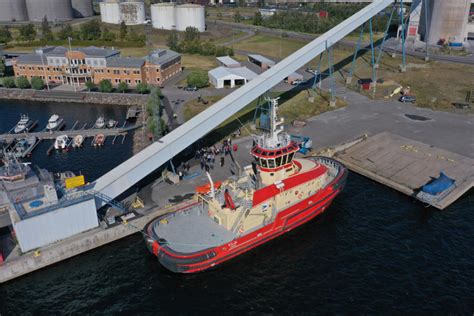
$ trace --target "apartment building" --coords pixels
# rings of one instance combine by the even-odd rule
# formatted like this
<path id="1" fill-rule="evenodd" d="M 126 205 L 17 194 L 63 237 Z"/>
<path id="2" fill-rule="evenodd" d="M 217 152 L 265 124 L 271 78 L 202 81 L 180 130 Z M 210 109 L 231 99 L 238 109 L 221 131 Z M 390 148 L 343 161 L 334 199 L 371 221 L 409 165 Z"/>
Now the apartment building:
<path id="1" fill-rule="evenodd" d="M 135 87 L 139 82 L 157 86 L 162 86 L 171 78 L 181 71 L 181 55 L 171 50 L 159 49 L 144 58 L 121 57 L 118 50 L 94 47 L 90 47 L 70 49 L 63 47 L 49 46 L 35 50 L 33 53 L 21 55 L 13 62 L 15 77 L 24 76 L 29 80 L 34 76 L 40 77 L 52 84 L 82 85 L 89 81 L 99 84 L 101 80 L 110 80 L 113 85 L 117 85 L 121 82 L 125 82 L 131 87 Z"/>

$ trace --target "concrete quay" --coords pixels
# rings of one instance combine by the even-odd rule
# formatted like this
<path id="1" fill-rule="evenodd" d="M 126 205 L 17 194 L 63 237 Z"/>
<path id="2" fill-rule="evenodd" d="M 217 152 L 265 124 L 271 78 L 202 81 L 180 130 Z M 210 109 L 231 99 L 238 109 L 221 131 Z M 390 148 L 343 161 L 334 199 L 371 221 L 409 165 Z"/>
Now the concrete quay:
<path id="1" fill-rule="evenodd" d="M 144 228 L 147 223 L 158 216 L 184 208 L 195 203 L 193 199 L 178 204 L 162 208 L 155 208 L 143 210 L 143 215 L 129 221 L 128 224 L 119 224 L 110 228 L 105 229 L 100 227 L 69 238 L 40 249 L 37 255 L 32 251 L 7 260 L 0 267 L 0 284 L 13 279 L 51 265 L 96 248 L 136 233 Z"/>

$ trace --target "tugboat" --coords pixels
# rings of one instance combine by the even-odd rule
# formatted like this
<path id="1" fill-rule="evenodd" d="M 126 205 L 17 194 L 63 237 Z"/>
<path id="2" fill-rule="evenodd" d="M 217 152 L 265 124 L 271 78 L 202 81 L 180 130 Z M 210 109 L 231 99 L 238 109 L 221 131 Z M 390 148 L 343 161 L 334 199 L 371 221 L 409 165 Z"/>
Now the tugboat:
<path id="1" fill-rule="evenodd" d="M 67 148 L 69 141 L 69 137 L 66 135 L 61 135 L 57 137 L 54 144 L 54 147 L 57 151 L 59 149 L 63 149 L 63 150 Z"/>
<path id="2" fill-rule="evenodd" d="M 17 124 L 14 129 L 14 133 L 19 134 L 17 133 L 21 133 L 25 131 L 28 131 L 33 124 L 33 122 L 29 117 L 27 114 L 22 114 L 20 120 Z"/>
<path id="3" fill-rule="evenodd" d="M 283 234 L 303 224 L 324 212 L 339 193 L 343 190 L 347 175 L 347 170 L 342 164 L 330 158 L 322 157 L 294 158 L 299 147 L 283 129 L 283 119 L 279 119 L 277 115 L 278 99 L 271 99 L 270 132 L 256 138 L 251 154 L 255 159 L 252 165 L 246 166 L 240 175 L 231 177 L 222 183 L 214 183 L 210 175 L 207 189 L 197 194 L 198 202 L 181 210 L 158 217 L 147 224 L 145 228 L 145 240 L 147 248 L 165 268 L 177 273 L 192 273 L 209 269 L 246 252 Z"/>
<path id="4" fill-rule="evenodd" d="M 63 120 L 59 115 L 55 114 L 53 114 L 48 121 L 46 128 L 48 131 L 52 131 L 55 130 L 60 129 L 63 122 Z"/>
<path id="5" fill-rule="evenodd" d="M 94 127 L 98 129 L 101 129 L 105 127 L 105 120 L 103 116 L 99 116 L 95 123 Z"/>

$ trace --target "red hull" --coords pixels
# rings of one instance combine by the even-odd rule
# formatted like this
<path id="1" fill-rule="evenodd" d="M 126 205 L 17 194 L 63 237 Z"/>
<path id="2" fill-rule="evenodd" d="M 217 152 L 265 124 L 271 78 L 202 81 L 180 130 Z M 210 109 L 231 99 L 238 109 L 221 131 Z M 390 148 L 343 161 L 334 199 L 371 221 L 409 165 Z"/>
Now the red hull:
<path id="1" fill-rule="evenodd" d="M 146 243 L 150 252 L 157 256 L 161 264 L 171 271 L 179 273 L 192 273 L 202 271 L 213 267 L 246 252 L 287 232 L 305 223 L 319 215 L 325 211 L 332 201 L 342 190 L 345 184 L 347 173 L 346 169 L 342 167 L 342 171 L 337 178 L 324 189 L 287 209 L 278 213 L 274 221 L 268 225 L 225 244 L 199 252 L 186 254 L 176 252 L 169 248 L 166 244 L 162 245 L 152 239 L 146 238 Z M 146 228 L 148 235 L 152 235 L 150 224 L 161 218 L 158 218 L 148 224 Z"/>

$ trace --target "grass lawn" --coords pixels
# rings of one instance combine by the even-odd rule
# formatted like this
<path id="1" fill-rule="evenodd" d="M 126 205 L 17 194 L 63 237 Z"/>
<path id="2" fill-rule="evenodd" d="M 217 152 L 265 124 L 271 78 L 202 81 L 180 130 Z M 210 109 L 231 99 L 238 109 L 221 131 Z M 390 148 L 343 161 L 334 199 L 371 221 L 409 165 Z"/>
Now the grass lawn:
<path id="1" fill-rule="evenodd" d="M 292 40 L 288 38 L 282 38 L 264 35 L 255 35 L 248 39 L 238 43 L 234 43 L 234 49 L 248 51 L 257 53 L 272 57 L 279 58 L 283 58 L 289 55 L 300 48 L 308 43 L 303 41 Z"/>
<path id="2" fill-rule="evenodd" d="M 182 57 L 182 65 L 185 69 L 194 70 L 203 70 L 207 71 L 213 68 L 217 67 L 217 62 L 215 56 L 203 56 L 199 55 L 183 54 Z"/>

